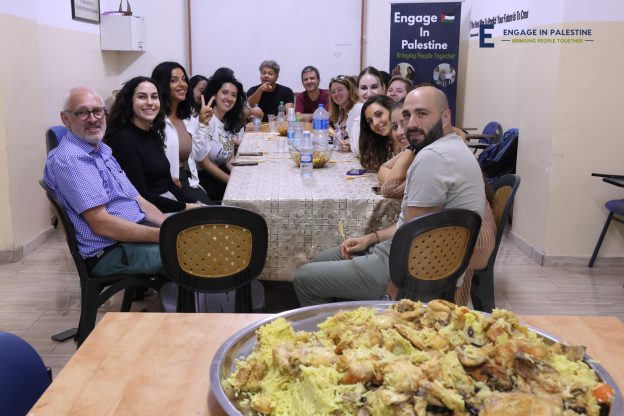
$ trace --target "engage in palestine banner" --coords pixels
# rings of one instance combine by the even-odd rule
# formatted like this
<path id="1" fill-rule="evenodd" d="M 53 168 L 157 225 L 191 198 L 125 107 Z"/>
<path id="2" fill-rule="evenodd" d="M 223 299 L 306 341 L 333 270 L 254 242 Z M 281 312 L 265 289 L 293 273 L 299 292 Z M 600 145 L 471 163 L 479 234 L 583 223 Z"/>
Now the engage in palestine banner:
<path id="1" fill-rule="evenodd" d="M 454 124 L 456 113 L 457 79 L 461 7 L 460 2 L 448 3 L 400 3 L 391 5 L 390 44 L 390 64 L 391 76 L 400 75 L 412 81 L 416 85 L 423 83 L 433 84 L 444 91 L 448 97 Z"/>

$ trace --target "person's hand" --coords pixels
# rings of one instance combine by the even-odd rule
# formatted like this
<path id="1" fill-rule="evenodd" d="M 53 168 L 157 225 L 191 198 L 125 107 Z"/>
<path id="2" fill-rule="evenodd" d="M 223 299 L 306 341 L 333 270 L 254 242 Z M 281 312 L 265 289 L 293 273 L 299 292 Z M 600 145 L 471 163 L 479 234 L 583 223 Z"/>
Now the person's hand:
<path id="1" fill-rule="evenodd" d="M 360 236 L 362 237 L 349 238 L 344 241 L 340 246 L 341 256 L 345 259 L 352 259 L 353 255 L 361 253 L 365 251 L 370 245 L 367 236 Z"/>
<path id="2" fill-rule="evenodd" d="M 266 82 L 260 86 L 260 88 L 262 91 L 263 92 L 271 92 L 274 90 L 274 86 L 272 83 Z"/>
<path id="3" fill-rule="evenodd" d="M 338 139 L 340 143 L 340 151 L 344 152 L 348 152 L 352 150 L 351 149 L 350 142 L 348 138 L 344 139 Z"/>
<path id="4" fill-rule="evenodd" d="M 179 179 L 180 178 L 172 177 L 172 179 L 175 185 L 179 188 L 181 188 L 181 183 Z"/>
<path id="5" fill-rule="evenodd" d="M 215 98 L 215 96 L 212 97 L 206 105 L 204 97 L 205 96 L 201 95 L 201 108 L 199 112 L 199 117 L 200 123 L 204 125 L 208 125 L 213 114 L 212 104 Z"/>
<path id="6" fill-rule="evenodd" d="M 197 208 L 204 206 L 206 205 L 200 202 L 196 202 L 194 203 L 186 203 L 185 211 L 186 210 Z"/>

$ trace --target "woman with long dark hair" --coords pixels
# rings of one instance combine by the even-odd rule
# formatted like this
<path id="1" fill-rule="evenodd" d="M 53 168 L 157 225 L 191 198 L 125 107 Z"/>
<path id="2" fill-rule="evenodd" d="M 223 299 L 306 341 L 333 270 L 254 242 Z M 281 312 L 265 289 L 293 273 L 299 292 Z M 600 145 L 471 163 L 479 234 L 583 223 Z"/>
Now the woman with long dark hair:
<path id="1" fill-rule="evenodd" d="M 369 98 L 364 104 L 361 111 L 359 148 L 360 162 L 363 167 L 369 171 L 377 173 L 381 165 L 390 159 L 395 151 L 398 153 L 400 148 L 393 149 L 391 112 L 396 103 L 389 97 L 382 95 L 376 95 Z"/>
<path id="2" fill-rule="evenodd" d="M 194 199 L 187 198 L 173 182 L 170 172 L 170 165 L 165 155 L 164 146 L 164 138 L 165 120 L 160 108 L 159 92 L 154 81 L 147 77 L 139 76 L 127 81 L 117 94 L 108 116 L 105 142 L 112 148 L 114 156 L 139 193 L 163 212 L 176 212 L 199 206 Z"/>
<path id="3" fill-rule="evenodd" d="M 221 200 L 229 177 L 231 167 L 229 163 L 230 159 L 242 139 L 246 120 L 244 112 L 244 94 L 242 84 L 230 73 L 223 71 L 217 71 L 209 80 L 203 94 L 204 102 L 210 102 L 214 114 L 208 125 L 208 133 L 210 149 L 207 160 L 201 161 L 205 171 L 205 175 L 200 175 L 202 184 L 212 199 Z"/>
<path id="4" fill-rule="evenodd" d="M 207 156 L 206 140 L 201 137 L 206 134 L 206 129 L 212 113 L 211 109 L 206 106 L 201 106 L 197 117 L 192 117 L 192 94 L 188 94 L 188 77 L 186 71 L 178 62 L 163 62 L 155 67 L 152 73 L 152 78 L 159 87 L 161 107 L 165 117 L 165 152 L 170 164 L 171 175 L 174 181 L 181 189 L 185 196 L 209 204 L 213 203 L 200 185 L 195 160 L 202 161 Z"/>

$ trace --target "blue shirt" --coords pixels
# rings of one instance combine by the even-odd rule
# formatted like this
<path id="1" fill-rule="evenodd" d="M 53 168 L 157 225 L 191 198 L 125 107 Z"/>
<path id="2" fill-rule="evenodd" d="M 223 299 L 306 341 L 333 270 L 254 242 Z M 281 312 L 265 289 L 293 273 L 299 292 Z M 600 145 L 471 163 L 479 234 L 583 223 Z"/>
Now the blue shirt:
<path id="1" fill-rule="evenodd" d="M 117 242 L 95 234 L 81 214 L 89 209 L 104 205 L 109 214 L 137 223 L 146 219 L 136 200 L 138 193 L 112 155 L 112 148 L 101 142 L 96 148 L 69 132 L 48 156 L 44 171 L 44 181 L 54 192 L 65 208 L 75 228 L 80 255 L 84 258 L 93 257 L 102 249 Z"/>

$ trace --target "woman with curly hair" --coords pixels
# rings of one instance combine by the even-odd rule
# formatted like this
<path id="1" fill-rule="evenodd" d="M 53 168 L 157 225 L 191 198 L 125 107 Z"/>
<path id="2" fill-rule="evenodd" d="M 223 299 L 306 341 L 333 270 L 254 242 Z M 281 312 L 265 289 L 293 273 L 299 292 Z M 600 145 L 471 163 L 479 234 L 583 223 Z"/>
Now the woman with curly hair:
<path id="1" fill-rule="evenodd" d="M 359 116 L 359 109 L 355 106 L 358 101 L 357 89 L 351 77 L 340 75 L 331 79 L 329 86 L 330 95 L 329 104 L 329 120 L 334 132 L 333 139 L 336 143 L 334 147 L 340 151 L 354 151 L 352 144 L 352 138 L 359 135 L 359 124 L 355 122 Z"/>
<path id="2" fill-rule="evenodd" d="M 231 168 L 229 162 L 243 136 L 246 119 L 244 112 L 244 93 L 242 84 L 230 73 L 223 71 L 217 71 L 209 80 L 203 93 L 204 102 L 212 106 L 213 115 L 208 125 L 208 132 L 210 152 L 208 154 L 208 160 L 201 161 L 205 171 L 200 174 L 201 183 L 212 199 L 221 200 L 225 190 Z"/>
<path id="3" fill-rule="evenodd" d="M 158 90 L 154 81 L 149 78 L 140 76 L 130 79 L 119 91 L 108 116 L 105 142 L 110 146 L 117 161 L 139 193 L 163 212 L 176 212 L 199 206 L 194 199 L 185 197 L 179 188 L 174 184 L 170 172 L 170 166 L 164 151 L 164 131 L 165 125 L 164 116 L 160 111 L 160 102 Z"/>

